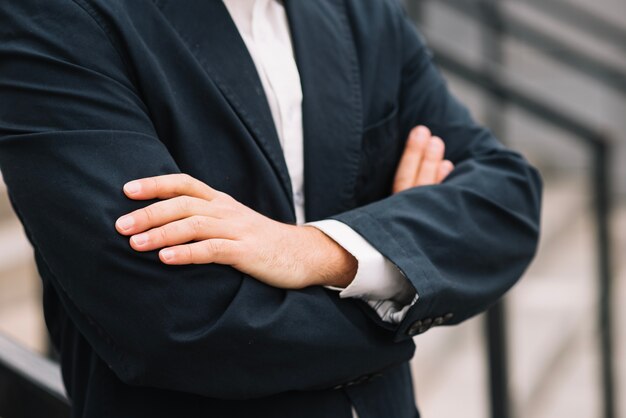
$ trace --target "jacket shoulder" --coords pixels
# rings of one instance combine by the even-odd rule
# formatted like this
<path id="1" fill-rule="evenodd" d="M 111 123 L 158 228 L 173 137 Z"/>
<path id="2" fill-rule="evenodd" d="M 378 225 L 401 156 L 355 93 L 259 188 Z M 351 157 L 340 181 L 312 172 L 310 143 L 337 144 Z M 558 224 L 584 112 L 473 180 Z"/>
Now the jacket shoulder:
<path id="1" fill-rule="evenodd" d="M 352 22 L 359 25 L 377 25 L 384 24 L 388 27 L 394 27 L 400 24 L 406 14 L 403 6 L 399 0 L 343 0 L 348 14 Z"/>

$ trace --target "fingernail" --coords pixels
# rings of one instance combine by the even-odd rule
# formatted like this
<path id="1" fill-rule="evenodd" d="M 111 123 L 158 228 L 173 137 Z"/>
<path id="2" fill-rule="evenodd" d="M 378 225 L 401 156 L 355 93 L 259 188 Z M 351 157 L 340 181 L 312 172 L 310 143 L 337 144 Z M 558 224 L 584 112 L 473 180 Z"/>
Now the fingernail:
<path id="1" fill-rule="evenodd" d="M 417 135 L 420 140 L 424 140 L 425 139 L 429 136 L 429 132 L 428 128 L 424 127 L 425 126 L 420 126 L 418 129 Z"/>
<path id="2" fill-rule="evenodd" d="M 173 250 L 165 249 L 166 250 L 162 250 L 160 253 L 163 259 L 167 261 L 171 261 L 173 260 L 175 255 Z"/>
<path id="3" fill-rule="evenodd" d="M 432 151 L 437 151 L 440 149 L 441 145 L 440 141 L 435 139 L 431 139 L 429 143 L 429 150 Z"/>
<path id="4" fill-rule="evenodd" d="M 145 244 L 148 242 L 149 238 L 148 234 L 144 233 L 133 236 L 132 238 L 131 238 L 136 246 L 141 246 Z"/>
<path id="5" fill-rule="evenodd" d="M 135 223 L 134 217 L 130 216 L 123 216 L 117 220 L 117 223 L 118 227 L 125 231 L 133 227 Z"/>
<path id="6" fill-rule="evenodd" d="M 141 186 L 139 182 L 137 181 L 133 181 L 126 183 L 124 186 L 124 190 L 126 193 L 131 195 L 140 192 Z"/>

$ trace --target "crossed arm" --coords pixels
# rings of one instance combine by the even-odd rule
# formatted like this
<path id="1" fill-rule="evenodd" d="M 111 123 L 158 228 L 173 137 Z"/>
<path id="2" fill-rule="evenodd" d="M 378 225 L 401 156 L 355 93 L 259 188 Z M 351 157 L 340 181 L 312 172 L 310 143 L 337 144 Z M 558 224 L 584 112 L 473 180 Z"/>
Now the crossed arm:
<path id="1" fill-rule="evenodd" d="M 403 137 L 417 124 L 424 124 L 446 141 L 446 157 L 455 164 L 454 170 L 441 185 L 407 188 L 379 201 L 331 216 L 353 228 L 402 271 L 421 296 L 397 327 L 383 323 L 364 302 L 343 299 L 321 286 L 303 287 L 301 270 L 284 289 L 269 285 L 225 263 L 165 265 L 152 251 L 133 251 L 124 237 L 113 230 L 117 218 L 143 208 L 145 202 L 127 198 L 120 192 L 127 181 L 182 172 L 160 137 L 118 51 L 94 20 L 72 2 L 22 2 L 5 2 L 0 9 L 0 53 L 0 166 L 15 208 L 35 248 L 39 268 L 76 330 L 124 383 L 174 390 L 225 399 L 246 399 L 295 390 L 323 389 L 409 360 L 413 354 L 411 323 L 452 313 L 455 323 L 483 310 L 515 283 L 533 256 L 537 241 L 541 182 L 537 173 L 521 156 L 503 147 L 489 132 L 476 124 L 464 107 L 453 98 L 408 19 L 397 28 L 404 44 L 398 116 Z M 272 225 L 222 196 L 220 206 L 231 218 Z M 185 211 L 125 234 L 131 236 L 199 215 Z M 261 268 L 271 270 L 260 255 L 249 251 L 240 269 Z M 215 202 L 186 195 L 206 210 L 215 210 Z M 71 21 L 72 31 L 58 31 L 66 23 Z M 332 272 L 316 280 L 342 277 Z M 175 200 L 172 193 L 163 195 L 165 203 Z M 162 243 L 155 248 L 171 249 L 173 245 Z M 35 14 L 54 18 L 30 19 Z M 87 37 L 71 36 L 77 33 L 91 34 Z M 228 375 L 228 381 L 212 377 Z M 327 362 L 331 351 L 335 362 Z"/>
<path id="2" fill-rule="evenodd" d="M 119 233 L 130 237 L 130 246 L 137 251 L 149 251 L 160 249 L 159 258 L 163 263 L 171 265 L 218 263 L 228 265 L 271 286 L 288 289 L 299 289 L 314 285 L 347 287 L 355 276 L 357 261 L 350 253 L 317 228 L 285 224 L 268 218 L 204 183 L 185 174 L 174 174 L 135 180 L 125 184 L 123 190 L 128 198 L 136 200 L 162 199 L 160 201 L 121 217 L 115 223 Z M 393 186 L 393 194 L 414 187 L 440 183 L 453 170 L 453 164 L 444 158 L 445 144 L 440 138 L 433 136 L 427 127 L 417 126 L 410 134 L 397 170 Z"/>

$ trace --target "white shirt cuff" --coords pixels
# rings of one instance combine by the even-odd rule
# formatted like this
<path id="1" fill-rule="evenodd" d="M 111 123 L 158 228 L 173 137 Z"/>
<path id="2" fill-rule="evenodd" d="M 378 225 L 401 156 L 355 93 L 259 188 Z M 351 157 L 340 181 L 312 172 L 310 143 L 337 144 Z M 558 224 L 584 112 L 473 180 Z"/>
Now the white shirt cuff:
<path id="1" fill-rule="evenodd" d="M 358 262 L 357 272 L 351 284 L 344 289 L 331 286 L 326 287 L 338 291 L 341 298 L 358 298 L 367 302 L 385 322 L 398 323 L 402 321 L 411 306 L 416 303 L 418 297 L 417 292 L 401 271 L 359 234 L 347 225 L 339 221 L 330 219 L 307 223 L 305 225 L 316 227 L 335 241 L 356 258 Z"/>

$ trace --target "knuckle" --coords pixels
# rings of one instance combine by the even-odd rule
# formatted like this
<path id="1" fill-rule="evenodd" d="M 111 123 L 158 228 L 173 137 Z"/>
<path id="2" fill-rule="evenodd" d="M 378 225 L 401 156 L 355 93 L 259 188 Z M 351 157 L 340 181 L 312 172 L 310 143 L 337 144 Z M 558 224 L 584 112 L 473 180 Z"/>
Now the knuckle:
<path id="1" fill-rule="evenodd" d="M 153 206 L 148 206 L 144 208 L 143 208 L 142 212 L 143 216 L 147 222 L 148 224 L 152 224 L 156 217 L 156 215 L 155 210 Z"/>
<path id="2" fill-rule="evenodd" d="M 197 237 L 202 235 L 205 228 L 205 221 L 204 217 L 198 216 L 193 216 L 189 218 L 190 227 L 195 237 L 196 236 Z"/>
<path id="3" fill-rule="evenodd" d="M 186 196 L 183 196 L 176 199 L 176 203 L 179 211 L 184 214 L 185 213 L 189 213 L 191 209 L 192 203 L 190 198 Z"/>
<path id="4" fill-rule="evenodd" d="M 232 204 L 235 200 L 233 197 L 226 193 L 221 191 L 216 191 L 215 198 L 213 199 L 226 204 Z"/>
<path id="5" fill-rule="evenodd" d="M 167 243 L 170 235 L 170 232 L 167 230 L 170 228 L 166 227 L 161 227 L 156 230 L 158 235 L 158 241 L 159 239 L 161 243 Z"/>
<path id="6" fill-rule="evenodd" d="M 185 262 L 192 262 L 190 263 L 198 262 L 199 260 L 194 249 L 195 247 L 191 245 L 186 245 L 182 247 L 184 249 L 180 252 L 183 254 L 183 258 Z"/>
<path id="7" fill-rule="evenodd" d="M 214 255 L 218 256 L 222 253 L 223 249 L 223 245 L 221 241 L 215 240 L 210 240 L 206 242 L 208 243 L 207 247 L 210 253 Z"/>
<path id="8" fill-rule="evenodd" d="M 180 182 L 184 189 L 188 190 L 193 188 L 195 179 L 188 174 L 184 173 L 183 173 L 179 175 Z"/>
<path id="9" fill-rule="evenodd" d="M 162 193 L 162 186 L 161 182 L 158 177 L 153 177 L 151 178 L 152 186 L 156 194 L 159 195 Z"/>
<path id="10" fill-rule="evenodd" d="M 222 218 L 227 218 L 230 212 L 230 206 L 221 201 L 216 201 L 218 202 L 213 202 L 213 207 L 212 205 L 213 210 L 217 217 Z"/>

